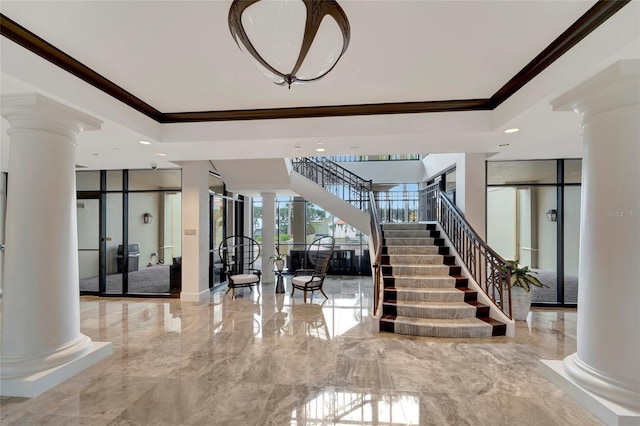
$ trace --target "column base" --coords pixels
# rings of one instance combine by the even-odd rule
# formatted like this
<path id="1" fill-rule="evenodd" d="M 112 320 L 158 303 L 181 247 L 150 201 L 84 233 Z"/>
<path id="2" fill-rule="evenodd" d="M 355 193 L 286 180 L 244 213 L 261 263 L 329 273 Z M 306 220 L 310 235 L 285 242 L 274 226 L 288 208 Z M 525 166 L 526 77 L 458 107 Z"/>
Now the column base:
<path id="1" fill-rule="evenodd" d="M 541 360 L 539 370 L 542 375 L 586 408 L 603 421 L 609 425 L 616 426 L 640 426 L 640 411 L 631 410 L 595 394 L 584 388 L 578 384 L 566 373 L 563 360 Z"/>
<path id="2" fill-rule="evenodd" d="M 56 367 L 51 368 L 28 376 L 0 380 L 0 396 L 8 396 L 33 398 L 57 385 L 78 373 L 112 354 L 112 343 L 108 342 L 92 342 L 89 350 L 80 357 Z"/>
<path id="3" fill-rule="evenodd" d="M 198 293 L 192 292 L 181 291 L 180 296 L 180 300 L 186 302 L 207 303 L 211 296 L 211 289 L 207 289 Z"/>

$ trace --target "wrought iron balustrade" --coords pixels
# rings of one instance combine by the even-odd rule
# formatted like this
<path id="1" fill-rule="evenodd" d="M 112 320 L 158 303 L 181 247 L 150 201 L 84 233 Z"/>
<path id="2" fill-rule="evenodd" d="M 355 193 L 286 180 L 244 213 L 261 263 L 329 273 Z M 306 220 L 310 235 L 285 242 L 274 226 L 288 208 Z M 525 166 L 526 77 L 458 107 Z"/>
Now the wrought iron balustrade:
<path id="1" fill-rule="evenodd" d="M 510 318 L 511 308 L 511 287 L 504 284 L 510 281 L 510 265 L 492 249 L 486 243 L 469 224 L 453 203 L 439 188 L 439 183 L 434 183 L 421 192 L 420 196 L 422 203 L 421 213 L 425 215 L 427 221 L 438 221 L 459 255 L 463 263 L 470 273 L 472 277 L 486 295 Z"/>
<path id="2" fill-rule="evenodd" d="M 292 159 L 293 170 L 306 178 L 319 185 L 332 194 L 353 205 L 357 208 L 366 212 L 369 212 L 369 193 L 372 183 L 370 180 L 365 180 L 354 173 L 325 157 L 318 157 L 312 158 L 306 157 Z"/>

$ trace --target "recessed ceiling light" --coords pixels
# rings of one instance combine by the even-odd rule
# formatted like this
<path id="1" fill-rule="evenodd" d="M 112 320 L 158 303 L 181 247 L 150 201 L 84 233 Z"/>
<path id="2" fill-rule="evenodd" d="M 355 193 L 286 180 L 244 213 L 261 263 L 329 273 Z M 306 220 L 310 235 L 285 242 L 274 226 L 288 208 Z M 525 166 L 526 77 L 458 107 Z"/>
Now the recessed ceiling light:
<path id="1" fill-rule="evenodd" d="M 359 146 L 353 145 L 354 146 L 350 146 L 350 149 L 359 149 Z"/>
<path id="2" fill-rule="evenodd" d="M 143 145 L 151 145 L 151 142 L 144 140 L 140 140 L 139 143 Z"/>
<path id="3" fill-rule="evenodd" d="M 167 155 L 164 153 L 157 153 L 155 155 L 160 157 L 164 157 Z"/>
<path id="4" fill-rule="evenodd" d="M 511 145 L 508 143 L 502 143 L 504 144 L 500 144 L 497 146 L 502 147 L 507 147 Z"/>
<path id="5" fill-rule="evenodd" d="M 504 133 L 509 134 L 515 133 L 519 131 L 521 129 L 517 128 L 509 128 L 504 131 Z"/>
<path id="6" fill-rule="evenodd" d="M 319 152 L 325 152 L 325 148 L 316 148 L 316 151 Z"/>
<path id="7" fill-rule="evenodd" d="M 97 153 L 92 153 L 93 156 L 98 156 L 101 154 Z"/>
<path id="8" fill-rule="evenodd" d="M 298 150 L 302 148 L 301 147 L 300 145 L 296 145 L 295 144 L 294 149 Z"/>

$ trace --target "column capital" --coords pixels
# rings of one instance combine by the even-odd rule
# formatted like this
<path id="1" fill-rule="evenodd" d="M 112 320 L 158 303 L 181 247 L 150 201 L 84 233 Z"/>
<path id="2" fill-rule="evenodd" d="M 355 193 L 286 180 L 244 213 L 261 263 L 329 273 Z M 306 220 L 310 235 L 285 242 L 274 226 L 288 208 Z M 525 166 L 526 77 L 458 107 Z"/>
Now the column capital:
<path id="1" fill-rule="evenodd" d="M 9 133 L 21 130 L 36 130 L 60 134 L 70 137 L 74 137 L 83 130 L 99 130 L 103 122 L 91 116 L 37 93 L 30 93 L 2 95 L 0 112 L 10 123 Z"/>
<path id="2" fill-rule="evenodd" d="M 562 95 L 551 101 L 554 111 L 573 111 L 582 114 L 584 120 L 594 115 L 617 108 L 639 104 L 640 100 L 640 60 L 620 60 Z"/>

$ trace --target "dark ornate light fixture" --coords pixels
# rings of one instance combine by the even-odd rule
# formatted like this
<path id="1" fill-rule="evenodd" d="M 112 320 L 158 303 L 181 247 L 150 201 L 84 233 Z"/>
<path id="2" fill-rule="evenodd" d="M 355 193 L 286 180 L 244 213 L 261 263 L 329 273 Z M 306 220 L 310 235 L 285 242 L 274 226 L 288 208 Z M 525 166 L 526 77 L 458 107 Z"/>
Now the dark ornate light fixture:
<path id="1" fill-rule="evenodd" d="M 350 38 L 350 26 L 345 13 L 335 0 L 234 0 L 230 8 L 228 20 L 231 33 L 240 48 L 250 54 L 260 69 L 278 85 L 288 85 L 315 81 L 320 79 L 333 69 L 348 47 Z"/>

